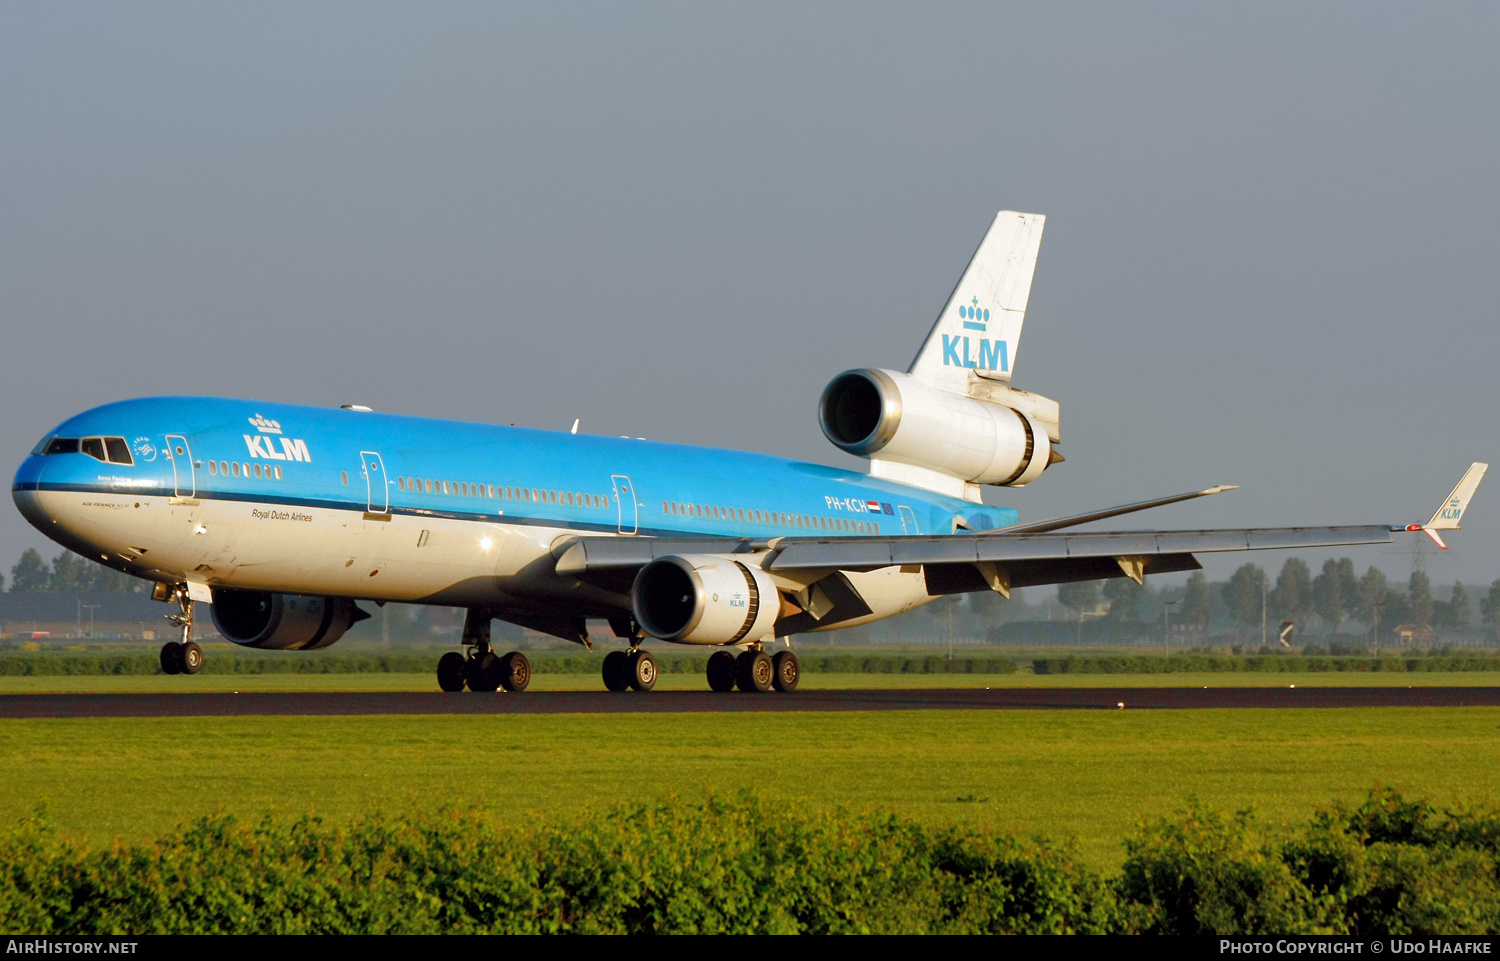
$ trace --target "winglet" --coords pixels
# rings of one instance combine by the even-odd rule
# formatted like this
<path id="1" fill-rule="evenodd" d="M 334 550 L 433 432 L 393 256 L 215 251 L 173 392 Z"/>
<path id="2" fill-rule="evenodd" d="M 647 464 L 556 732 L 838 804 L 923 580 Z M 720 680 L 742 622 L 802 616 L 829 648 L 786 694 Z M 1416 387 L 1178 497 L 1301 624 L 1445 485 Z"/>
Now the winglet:
<path id="1" fill-rule="evenodd" d="M 1470 500 L 1486 472 L 1489 464 L 1476 462 L 1469 469 L 1425 527 L 1432 530 L 1460 530 L 1460 521 L 1468 506 Z"/>
<path id="2" fill-rule="evenodd" d="M 1403 530 L 1424 533 L 1442 549 L 1447 550 L 1447 545 L 1436 531 L 1443 530 L 1459 530 L 1462 516 L 1466 512 L 1469 502 L 1488 468 L 1488 463 L 1474 462 L 1458 484 L 1435 513 L 1427 524 L 1408 524 Z"/>

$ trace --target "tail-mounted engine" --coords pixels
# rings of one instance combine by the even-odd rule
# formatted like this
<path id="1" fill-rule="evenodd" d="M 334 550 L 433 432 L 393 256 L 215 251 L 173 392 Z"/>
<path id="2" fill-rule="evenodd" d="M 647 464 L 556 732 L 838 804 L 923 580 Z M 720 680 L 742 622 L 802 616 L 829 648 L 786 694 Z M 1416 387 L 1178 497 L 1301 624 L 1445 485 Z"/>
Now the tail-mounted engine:
<path id="1" fill-rule="evenodd" d="M 211 610 L 214 623 L 221 635 L 237 644 L 255 648 L 281 650 L 314 650 L 332 646 L 353 624 L 370 617 L 348 598 L 299 595 L 215 588 Z"/>
<path id="2" fill-rule="evenodd" d="M 640 568 L 631 590 L 635 620 L 648 635 L 664 640 L 690 643 L 723 645 L 758 640 L 773 632 L 780 609 L 780 598 L 770 577 L 761 569 L 721 555 L 674 555 L 659 558 Z"/>
<path id="3" fill-rule="evenodd" d="M 819 402 L 819 423 L 829 440 L 847 453 L 933 471 L 972 484 L 1022 486 L 1036 479 L 1052 463 L 1062 459 L 1052 448 L 1053 438 L 1057 437 L 1056 404 L 1038 396 L 996 385 L 985 385 L 987 399 L 964 396 L 926 386 L 908 374 L 885 370 L 861 369 L 841 373 L 826 387 Z M 1017 405 L 1033 407 L 1025 411 L 994 400 L 994 393 L 1020 398 Z"/>

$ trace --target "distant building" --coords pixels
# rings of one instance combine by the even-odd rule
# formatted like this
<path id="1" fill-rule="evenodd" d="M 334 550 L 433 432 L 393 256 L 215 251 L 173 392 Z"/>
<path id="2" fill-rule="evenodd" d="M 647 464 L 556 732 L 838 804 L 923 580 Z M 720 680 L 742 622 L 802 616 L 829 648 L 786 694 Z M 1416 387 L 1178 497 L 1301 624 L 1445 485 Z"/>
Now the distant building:
<path id="1" fill-rule="evenodd" d="M 1418 626 L 1408 623 L 1403 623 L 1395 628 L 1392 632 L 1392 637 L 1396 644 L 1403 646 L 1413 646 L 1426 647 L 1432 644 L 1434 633 L 1431 626 Z"/>

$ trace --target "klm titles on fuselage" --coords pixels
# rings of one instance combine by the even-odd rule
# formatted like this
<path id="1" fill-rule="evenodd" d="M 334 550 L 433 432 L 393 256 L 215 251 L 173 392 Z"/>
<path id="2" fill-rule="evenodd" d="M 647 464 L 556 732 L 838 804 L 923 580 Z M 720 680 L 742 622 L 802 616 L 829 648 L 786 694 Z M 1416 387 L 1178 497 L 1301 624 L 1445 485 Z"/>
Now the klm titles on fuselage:
<path id="1" fill-rule="evenodd" d="M 264 418 L 257 413 L 254 417 L 248 419 L 249 423 L 256 428 L 259 433 L 255 435 L 243 435 L 251 459 L 265 459 L 283 461 L 310 462 L 311 457 L 305 440 L 283 437 L 274 437 L 265 435 L 280 435 L 282 431 L 279 422 Z M 281 450 L 276 449 L 278 439 Z"/>
<path id="2" fill-rule="evenodd" d="M 975 369 L 1008 371 L 1008 343 L 1003 340 L 992 340 L 982 337 L 972 338 L 978 345 L 971 344 L 970 335 L 954 335 L 942 334 L 943 365 Z M 971 305 L 959 306 L 958 312 L 965 329 L 985 333 L 990 319 L 990 309 L 979 307 L 978 297 L 972 297 Z"/>

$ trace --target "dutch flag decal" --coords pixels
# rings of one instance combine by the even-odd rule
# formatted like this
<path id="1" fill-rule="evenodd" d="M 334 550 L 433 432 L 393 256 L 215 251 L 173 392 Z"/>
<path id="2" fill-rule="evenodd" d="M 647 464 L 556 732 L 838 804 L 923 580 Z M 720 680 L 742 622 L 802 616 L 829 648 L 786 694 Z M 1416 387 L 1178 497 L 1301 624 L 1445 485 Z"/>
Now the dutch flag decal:
<path id="1" fill-rule="evenodd" d="M 866 505 L 869 512 L 874 513 L 881 513 L 881 506 L 879 502 L 871 500 L 866 502 Z"/>

